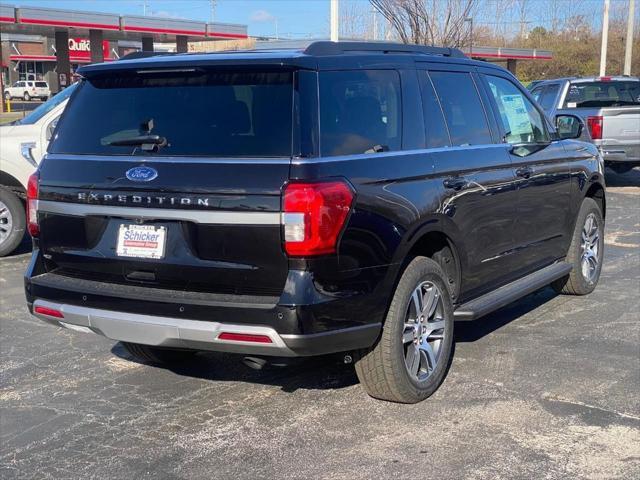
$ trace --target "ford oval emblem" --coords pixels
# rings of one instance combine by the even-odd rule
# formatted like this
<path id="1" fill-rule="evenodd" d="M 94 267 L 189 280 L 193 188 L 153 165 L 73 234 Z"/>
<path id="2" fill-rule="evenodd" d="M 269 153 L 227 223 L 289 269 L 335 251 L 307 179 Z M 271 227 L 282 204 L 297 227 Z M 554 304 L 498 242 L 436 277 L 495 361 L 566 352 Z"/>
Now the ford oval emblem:
<path id="1" fill-rule="evenodd" d="M 154 168 L 145 166 L 138 166 L 130 169 L 126 172 L 126 178 L 131 181 L 140 182 L 148 182 L 153 180 L 158 177 L 158 172 Z"/>

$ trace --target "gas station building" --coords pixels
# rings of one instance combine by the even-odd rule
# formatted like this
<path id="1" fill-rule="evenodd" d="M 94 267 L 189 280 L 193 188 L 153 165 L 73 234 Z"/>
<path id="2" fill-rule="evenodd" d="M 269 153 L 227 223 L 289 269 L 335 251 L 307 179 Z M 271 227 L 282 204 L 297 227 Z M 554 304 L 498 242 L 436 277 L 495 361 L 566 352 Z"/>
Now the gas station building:
<path id="1" fill-rule="evenodd" d="M 188 52 L 188 42 L 248 39 L 247 26 L 227 23 L 210 23 L 187 20 L 145 16 L 124 15 L 45 8 L 17 7 L 0 3 L 0 27 L 2 79 L 5 86 L 20 80 L 43 80 L 48 82 L 52 92 L 57 92 L 71 82 L 73 73 L 80 64 L 115 60 L 128 53 L 139 50 L 148 51 L 158 50 Z"/>

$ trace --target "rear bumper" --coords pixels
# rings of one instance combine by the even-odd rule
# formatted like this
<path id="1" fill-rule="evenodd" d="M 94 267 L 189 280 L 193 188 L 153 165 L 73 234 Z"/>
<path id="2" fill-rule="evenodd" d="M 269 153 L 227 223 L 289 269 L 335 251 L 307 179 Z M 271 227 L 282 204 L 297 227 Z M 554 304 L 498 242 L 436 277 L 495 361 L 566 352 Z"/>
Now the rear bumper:
<path id="1" fill-rule="evenodd" d="M 354 291 L 331 295 L 318 289 L 310 272 L 291 270 L 281 297 L 262 297 L 242 295 L 222 295 L 106 283 L 74 278 L 45 272 L 42 254 L 35 248 L 25 276 L 25 290 L 27 303 L 32 313 L 43 320 L 56 325 L 96 333 L 115 340 L 150 345 L 260 355 L 287 356 L 311 356 L 365 348 L 374 344 L 380 333 L 387 299 L 372 292 Z M 221 332 L 266 335 L 270 343 L 243 342 L 218 339 Z M 63 318 L 34 313 L 35 306 L 42 306 L 63 312 Z"/>
<path id="2" fill-rule="evenodd" d="M 599 145 L 599 149 L 605 162 L 628 163 L 640 164 L 640 145 Z"/>
<path id="3" fill-rule="evenodd" d="M 307 335 L 279 334 L 274 328 L 265 326 L 234 324 L 135 314 L 63 304 L 39 299 L 29 306 L 35 316 L 49 323 L 75 330 L 102 335 L 113 340 L 163 347 L 215 351 L 245 354 L 289 357 L 325 354 L 365 347 L 373 343 L 379 334 L 380 324 L 372 324 Z M 254 342 L 219 339 L 221 333 L 232 333 L 262 336 L 263 342 Z M 36 312 L 36 307 L 43 307 L 60 312 L 63 318 Z"/>

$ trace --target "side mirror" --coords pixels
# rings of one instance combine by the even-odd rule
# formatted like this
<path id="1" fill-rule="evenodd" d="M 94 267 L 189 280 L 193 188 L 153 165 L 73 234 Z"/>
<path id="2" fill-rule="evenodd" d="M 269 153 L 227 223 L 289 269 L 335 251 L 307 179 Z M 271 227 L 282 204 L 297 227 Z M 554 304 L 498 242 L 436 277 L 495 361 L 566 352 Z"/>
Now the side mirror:
<path id="1" fill-rule="evenodd" d="M 581 137 L 583 131 L 584 125 L 582 121 L 578 116 L 562 114 L 555 117 L 555 121 L 557 133 L 559 139 L 576 139 Z"/>

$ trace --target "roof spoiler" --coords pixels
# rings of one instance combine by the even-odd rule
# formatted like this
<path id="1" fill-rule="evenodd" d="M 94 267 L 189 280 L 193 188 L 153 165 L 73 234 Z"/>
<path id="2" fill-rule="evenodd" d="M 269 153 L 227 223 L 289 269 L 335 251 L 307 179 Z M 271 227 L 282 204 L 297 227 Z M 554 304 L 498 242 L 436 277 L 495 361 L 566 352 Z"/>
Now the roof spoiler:
<path id="1" fill-rule="evenodd" d="M 410 44 L 405 44 L 386 42 L 342 42 L 318 41 L 310 44 L 304 51 L 305 54 L 316 56 L 326 56 L 339 55 L 348 53 L 371 52 L 376 52 L 385 54 L 392 53 L 404 53 L 434 55 L 449 57 L 466 58 L 463 52 L 459 49 L 444 47 L 438 47 Z"/>

